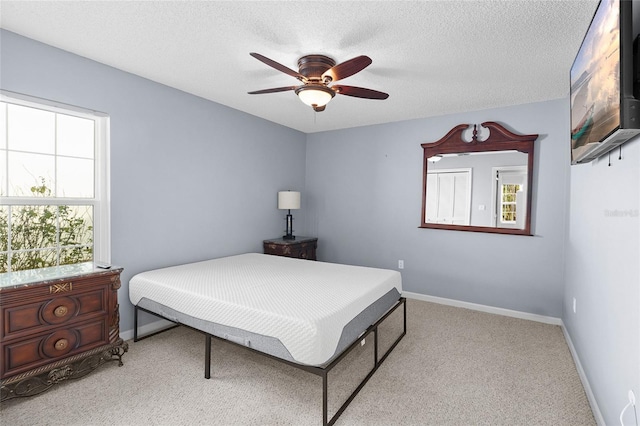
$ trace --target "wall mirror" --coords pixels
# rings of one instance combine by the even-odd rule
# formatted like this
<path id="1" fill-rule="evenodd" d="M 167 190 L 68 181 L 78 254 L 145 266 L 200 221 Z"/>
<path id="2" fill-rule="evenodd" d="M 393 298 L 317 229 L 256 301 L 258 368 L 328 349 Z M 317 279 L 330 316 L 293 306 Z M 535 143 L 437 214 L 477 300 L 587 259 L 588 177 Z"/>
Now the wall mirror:
<path id="1" fill-rule="evenodd" d="M 464 140 L 464 134 L 472 127 L 468 124 L 461 124 L 453 128 L 442 138 L 435 142 L 422 144 L 424 158 L 423 175 L 422 228 L 429 228 L 522 235 L 531 235 L 531 208 L 533 189 L 532 183 L 534 151 L 534 143 L 538 135 L 520 135 L 511 132 L 497 122 L 485 122 L 480 125 L 489 131 L 489 136 L 482 140 L 478 136 L 478 128 L 474 124 L 471 140 Z"/>

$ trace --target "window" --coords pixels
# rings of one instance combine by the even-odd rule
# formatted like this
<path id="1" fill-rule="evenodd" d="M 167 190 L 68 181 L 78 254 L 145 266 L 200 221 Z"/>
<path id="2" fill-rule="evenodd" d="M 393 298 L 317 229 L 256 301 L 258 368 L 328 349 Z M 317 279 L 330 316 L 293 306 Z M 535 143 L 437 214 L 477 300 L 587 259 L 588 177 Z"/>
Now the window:
<path id="1" fill-rule="evenodd" d="M 524 223 L 525 208 L 527 197 L 527 189 L 525 183 L 527 179 L 527 172 L 524 166 L 504 166 L 492 168 L 492 172 L 495 178 L 495 186 L 493 191 L 494 209 L 494 223 L 496 227 L 503 228 L 512 228 L 521 229 Z"/>
<path id="2" fill-rule="evenodd" d="M 108 167 L 107 149 L 108 119 L 105 115 L 71 107 L 11 94 L 3 91 L 0 100 L 0 273 L 72 264 L 96 260 L 110 262 L 109 244 Z"/>
<path id="3" fill-rule="evenodd" d="M 521 191 L 520 190 L 520 185 L 514 184 L 502 184 L 501 209 L 501 222 L 507 224 L 516 224 L 516 207 L 517 209 L 516 198 L 517 192 Z"/>

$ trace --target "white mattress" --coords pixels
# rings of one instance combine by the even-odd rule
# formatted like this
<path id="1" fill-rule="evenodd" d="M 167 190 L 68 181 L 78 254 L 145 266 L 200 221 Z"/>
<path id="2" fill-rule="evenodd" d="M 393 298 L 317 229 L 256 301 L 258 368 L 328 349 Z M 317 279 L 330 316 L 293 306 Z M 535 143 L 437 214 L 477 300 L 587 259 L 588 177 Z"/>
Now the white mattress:
<path id="1" fill-rule="evenodd" d="M 401 275 L 398 271 L 320 262 L 254 253 L 244 254 L 144 272 L 136 275 L 130 280 L 129 293 L 131 302 L 136 306 L 144 297 L 196 318 L 279 339 L 297 362 L 312 365 L 321 365 L 333 356 L 344 327 L 363 310 L 394 288 L 401 294 Z"/>

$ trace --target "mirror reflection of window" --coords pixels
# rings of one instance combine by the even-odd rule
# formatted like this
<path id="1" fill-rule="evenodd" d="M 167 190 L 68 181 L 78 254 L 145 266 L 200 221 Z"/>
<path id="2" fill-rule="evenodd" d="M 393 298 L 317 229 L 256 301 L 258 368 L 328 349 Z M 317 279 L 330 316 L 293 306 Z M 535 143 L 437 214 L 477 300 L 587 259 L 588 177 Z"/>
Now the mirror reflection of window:
<path id="1" fill-rule="evenodd" d="M 513 166 L 511 167 L 503 167 L 493 168 L 493 172 L 496 184 L 494 192 L 498 196 L 494 196 L 495 199 L 492 225 L 501 228 L 523 229 L 524 225 L 524 214 L 526 206 L 526 188 L 527 174 L 525 166 Z"/>
<path id="2" fill-rule="evenodd" d="M 506 184 L 502 185 L 501 211 L 501 222 L 507 224 L 516 224 L 516 194 L 520 189 L 520 185 Z"/>

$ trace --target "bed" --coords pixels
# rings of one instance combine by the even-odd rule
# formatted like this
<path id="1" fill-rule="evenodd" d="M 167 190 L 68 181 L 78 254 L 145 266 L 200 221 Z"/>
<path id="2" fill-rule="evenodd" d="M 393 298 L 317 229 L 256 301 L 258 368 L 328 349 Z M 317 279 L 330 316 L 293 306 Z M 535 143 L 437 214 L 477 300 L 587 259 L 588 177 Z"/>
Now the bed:
<path id="1" fill-rule="evenodd" d="M 138 310 L 145 311 L 179 324 L 191 327 L 205 334 L 205 377 L 210 378 L 211 338 L 223 339 L 323 377 L 323 425 L 333 424 L 355 396 L 406 333 L 406 302 L 401 296 L 402 288 L 401 277 L 398 271 L 312 261 L 254 253 L 243 254 L 143 272 L 134 276 L 129 284 L 129 297 L 135 308 L 134 342 L 152 335 L 138 337 Z M 327 410 L 327 374 L 337 363 L 372 333 L 374 341 L 374 362 L 371 371 L 330 419 Z M 400 307 L 404 307 L 402 332 L 384 354 L 378 354 L 378 326 Z"/>

